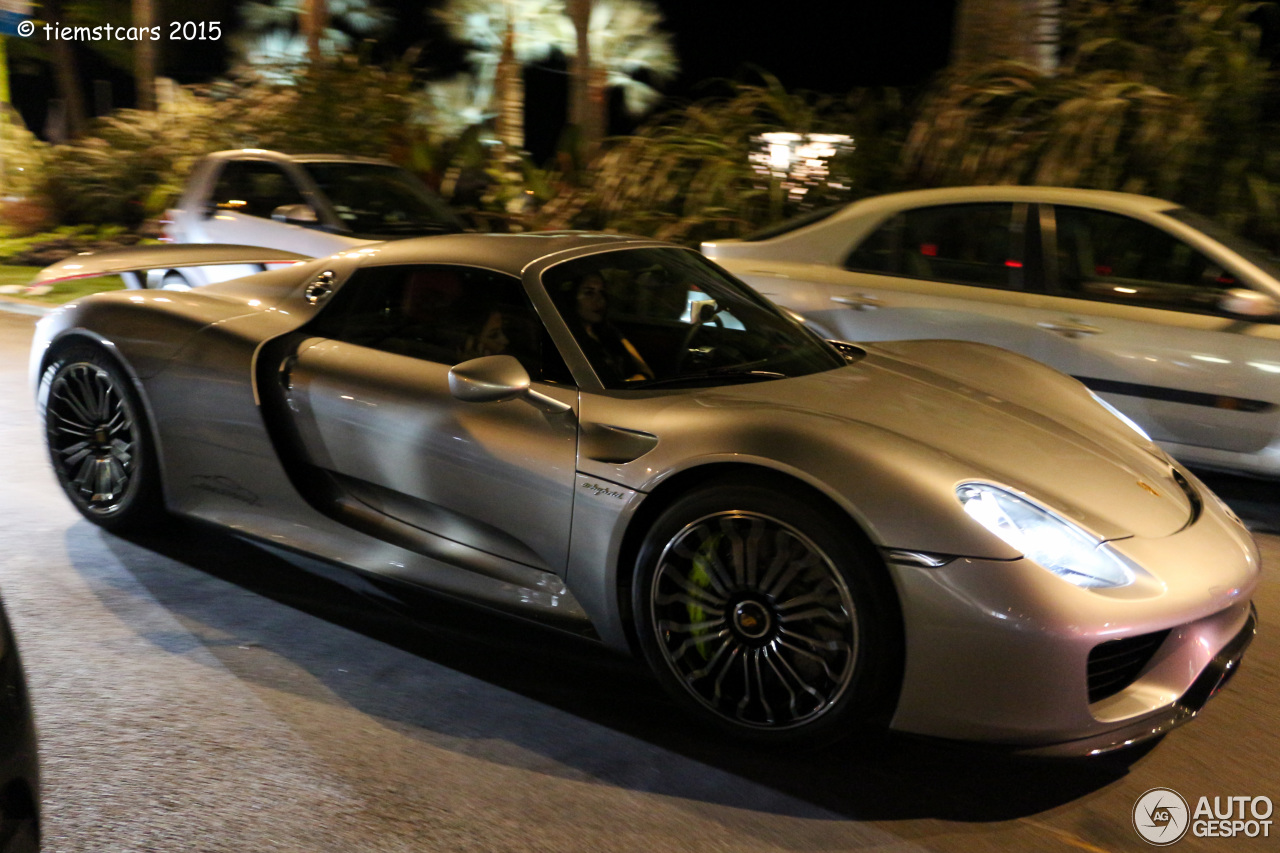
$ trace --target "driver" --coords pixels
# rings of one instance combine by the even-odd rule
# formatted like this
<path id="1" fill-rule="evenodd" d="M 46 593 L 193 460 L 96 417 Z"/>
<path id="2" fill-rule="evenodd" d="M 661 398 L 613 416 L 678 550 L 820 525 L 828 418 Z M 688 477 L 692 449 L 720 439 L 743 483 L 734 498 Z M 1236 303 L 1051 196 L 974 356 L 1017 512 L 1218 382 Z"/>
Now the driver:
<path id="1" fill-rule="evenodd" d="M 589 361 L 606 385 L 654 378 L 654 374 L 636 348 L 607 319 L 608 304 L 603 277 L 597 271 L 583 275 L 573 287 L 573 300 L 564 313 L 574 335 Z"/>

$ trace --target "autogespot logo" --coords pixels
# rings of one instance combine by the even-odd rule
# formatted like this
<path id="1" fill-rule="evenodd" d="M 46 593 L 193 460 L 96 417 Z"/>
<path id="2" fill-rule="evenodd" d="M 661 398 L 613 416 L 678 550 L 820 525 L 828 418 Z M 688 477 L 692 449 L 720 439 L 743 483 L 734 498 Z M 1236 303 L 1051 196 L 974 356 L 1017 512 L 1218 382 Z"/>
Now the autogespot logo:
<path id="1" fill-rule="evenodd" d="M 1132 814 L 1134 828 L 1145 841 L 1157 846 L 1166 846 L 1179 841 L 1187 832 L 1189 825 L 1189 811 L 1187 801 L 1176 792 L 1167 788 L 1153 788 L 1144 793 L 1135 804 Z"/>

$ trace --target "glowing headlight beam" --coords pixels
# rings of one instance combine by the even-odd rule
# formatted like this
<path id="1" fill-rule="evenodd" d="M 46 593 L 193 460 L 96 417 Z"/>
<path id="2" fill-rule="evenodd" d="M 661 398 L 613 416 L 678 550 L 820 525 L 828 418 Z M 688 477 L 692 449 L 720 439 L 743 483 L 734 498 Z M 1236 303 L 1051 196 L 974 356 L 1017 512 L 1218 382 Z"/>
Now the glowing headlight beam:
<path id="1" fill-rule="evenodd" d="M 1099 541 L 1079 527 L 1030 501 L 1005 490 L 985 483 L 964 483 L 957 487 L 956 493 L 966 513 L 985 528 L 1033 562 L 1066 581 L 1083 588 L 1110 588 L 1126 586 L 1134 582 L 1134 573 L 1126 564 Z"/>

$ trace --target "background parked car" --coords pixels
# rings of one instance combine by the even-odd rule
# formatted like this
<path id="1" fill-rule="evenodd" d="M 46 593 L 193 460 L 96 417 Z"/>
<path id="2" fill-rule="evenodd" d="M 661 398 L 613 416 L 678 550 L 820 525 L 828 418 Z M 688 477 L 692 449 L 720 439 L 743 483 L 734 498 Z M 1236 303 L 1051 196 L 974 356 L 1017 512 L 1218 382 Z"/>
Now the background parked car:
<path id="1" fill-rule="evenodd" d="M 857 341 L 942 338 L 986 342 L 1024 354 L 1077 377 L 1186 463 L 1280 477 L 1280 266 L 1262 250 L 1189 210 L 1159 199 L 1119 193 L 1040 187 L 961 187 L 872 197 L 745 240 L 703 243 L 702 251 L 779 303 L 798 312 L 828 337 Z"/>
<path id="2" fill-rule="evenodd" d="M 257 148 L 212 153 L 195 165 L 177 206 L 167 212 L 163 240 L 179 243 L 216 243 L 268 247 L 319 258 L 369 242 L 463 230 L 463 225 L 442 200 L 411 173 L 391 163 L 375 159 L 328 154 L 292 155 Z M 148 275 L 147 285 L 183 288 L 260 272 L 262 267 L 230 266 L 214 269 L 161 270 Z"/>

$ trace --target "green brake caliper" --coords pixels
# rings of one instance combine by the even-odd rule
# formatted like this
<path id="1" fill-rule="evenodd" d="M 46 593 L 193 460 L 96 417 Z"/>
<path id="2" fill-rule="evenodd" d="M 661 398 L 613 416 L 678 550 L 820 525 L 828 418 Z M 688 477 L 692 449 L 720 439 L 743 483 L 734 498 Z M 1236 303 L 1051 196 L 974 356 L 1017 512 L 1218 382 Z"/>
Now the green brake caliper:
<path id="1" fill-rule="evenodd" d="M 711 576 L 708 570 L 708 565 L 723 536 L 720 532 L 707 537 L 692 557 L 692 565 L 688 579 L 690 583 L 704 590 L 711 588 Z M 703 660 L 708 660 L 709 654 L 706 645 L 706 638 L 713 632 L 706 626 L 707 616 L 704 608 L 690 601 L 686 606 L 691 625 L 703 625 L 691 632 L 695 640 L 697 649 Z"/>

